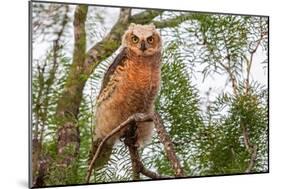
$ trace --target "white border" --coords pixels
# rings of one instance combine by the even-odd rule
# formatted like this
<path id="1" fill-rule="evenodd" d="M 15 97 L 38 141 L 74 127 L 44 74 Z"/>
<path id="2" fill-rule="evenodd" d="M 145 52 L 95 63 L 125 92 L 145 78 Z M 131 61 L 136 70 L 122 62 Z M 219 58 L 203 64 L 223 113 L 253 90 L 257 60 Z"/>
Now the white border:
<path id="1" fill-rule="evenodd" d="M 9 1 L 1 1 L 0 12 L 1 27 L 0 32 L 1 55 L 0 74 L 1 90 L 0 95 L 0 131 L 1 135 L 0 140 L 0 188 L 27 188 L 28 164 L 27 152 L 28 146 L 27 134 L 28 132 L 28 88 L 28 74 L 28 38 L 28 0 L 19 0 Z M 231 188 L 235 189 L 240 188 L 269 188 L 280 185 L 280 163 L 281 159 L 280 152 L 280 138 L 281 133 L 280 118 L 280 98 L 281 98 L 279 77 L 281 70 L 280 53 L 281 55 L 280 38 L 281 33 L 280 28 L 280 7 L 277 0 L 180 0 L 143 0 L 139 1 L 133 0 L 82 0 L 78 1 L 70 0 L 63 0 L 66 2 L 89 3 L 141 7 L 194 10 L 200 11 L 266 15 L 270 15 L 270 124 L 270 174 L 203 178 L 148 182 L 97 185 L 85 186 L 80 186 L 76 188 L 114 188 L 118 189 L 135 188 L 158 188 L 162 187 L 173 188 L 213 188 L 220 189 Z M 75 188 L 73 187 L 63 187 L 66 188 Z"/>

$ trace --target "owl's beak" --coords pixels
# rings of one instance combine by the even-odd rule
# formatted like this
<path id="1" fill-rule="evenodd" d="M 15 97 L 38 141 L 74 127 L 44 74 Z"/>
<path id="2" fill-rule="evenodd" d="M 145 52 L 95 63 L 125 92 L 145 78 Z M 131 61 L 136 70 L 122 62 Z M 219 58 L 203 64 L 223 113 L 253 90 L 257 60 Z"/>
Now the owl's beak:
<path id="1" fill-rule="evenodd" d="M 145 43 L 145 41 L 141 41 L 141 45 L 140 49 L 143 51 L 145 51 L 147 49 Z"/>

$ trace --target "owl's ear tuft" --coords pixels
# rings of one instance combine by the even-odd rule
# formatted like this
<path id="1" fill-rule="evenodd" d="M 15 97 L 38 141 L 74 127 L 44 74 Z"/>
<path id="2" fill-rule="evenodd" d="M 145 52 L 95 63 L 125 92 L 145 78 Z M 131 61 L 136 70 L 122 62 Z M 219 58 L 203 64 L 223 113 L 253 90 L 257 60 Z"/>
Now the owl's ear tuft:
<path id="1" fill-rule="evenodd" d="M 156 29 L 156 25 L 155 27 L 154 23 L 150 23 L 149 25 L 152 29 Z"/>
<path id="2" fill-rule="evenodd" d="M 129 28 L 130 30 L 134 28 L 136 25 L 135 23 L 131 23 L 129 26 Z"/>

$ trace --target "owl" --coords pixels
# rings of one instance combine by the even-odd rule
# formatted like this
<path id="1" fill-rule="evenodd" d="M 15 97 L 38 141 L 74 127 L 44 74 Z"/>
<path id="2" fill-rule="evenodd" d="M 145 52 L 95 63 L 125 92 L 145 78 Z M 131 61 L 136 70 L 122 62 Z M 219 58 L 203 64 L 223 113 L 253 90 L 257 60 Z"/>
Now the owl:
<path id="1" fill-rule="evenodd" d="M 113 129 L 126 120 L 132 115 L 136 113 L 150 113 L 154 111 L 154 105 L 155 99 L 159 90 L 161 77 L 161 59 L 162 41 L 159 33 L 153 24 L 145 25 L 131 24 L 128 29 L 124 34 L 122 40 L 122 46 L 120 52 L 108 69 L 104 77 L 100 92 L 97 98 L 95 137 L 97 139 L 101 139 L 108 135 Z M 154 126 L 152 122 L 143 122 L 141 123 L 137 123 L 136 136 L 136 145 L 141 147 L 148 143 L 151 139 Z M 113 145 L 124 135 L 125 129 L 110 138 L 107 142 L 108 148 Z"/>

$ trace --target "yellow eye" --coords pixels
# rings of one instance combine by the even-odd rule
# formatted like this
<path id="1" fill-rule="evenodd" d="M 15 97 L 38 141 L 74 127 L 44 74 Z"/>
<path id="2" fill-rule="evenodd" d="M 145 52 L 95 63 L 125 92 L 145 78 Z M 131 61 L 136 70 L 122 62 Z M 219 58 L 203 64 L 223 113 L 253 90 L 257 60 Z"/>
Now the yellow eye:
<path id="1" fill-rule="evenodd" d="M 134 43 L 138 43 L 139 39 L 137 36 L 132 36 L 132 42 Z"/>
<path id="2" fill-rule="evenodd" d="M 147 37 L 147 42 L 151 44 L 151 42 L 152 44 L 154 40 L 153 37 L 149 37 L 148 39 Z"/>

